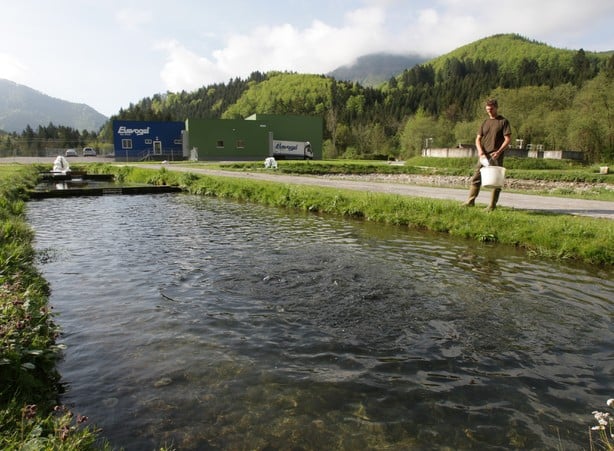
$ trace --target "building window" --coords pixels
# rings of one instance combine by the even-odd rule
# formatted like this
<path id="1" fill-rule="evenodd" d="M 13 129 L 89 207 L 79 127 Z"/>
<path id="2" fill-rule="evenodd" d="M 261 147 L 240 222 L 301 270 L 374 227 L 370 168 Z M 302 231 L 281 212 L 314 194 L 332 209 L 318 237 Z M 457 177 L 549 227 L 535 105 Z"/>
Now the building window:
<path id="1" fill-rule="evenodd" d="M 218 140 L 216 144 L 216 147 L 219 148 L 224 148 L 224 141 L 222 140 Z"/>
<path id="2" fill-rule="evenodd" d="M 122 142 L 122 149 L 132 149 L 132 139 L 122 139 L 121 144 Z"/>
<path id="3" fill-rule="evenodd" d="M 245 141 L 240 139 L 236 141 L 236 147 L 237 149 L 241 149 L 245 148 Z"/>

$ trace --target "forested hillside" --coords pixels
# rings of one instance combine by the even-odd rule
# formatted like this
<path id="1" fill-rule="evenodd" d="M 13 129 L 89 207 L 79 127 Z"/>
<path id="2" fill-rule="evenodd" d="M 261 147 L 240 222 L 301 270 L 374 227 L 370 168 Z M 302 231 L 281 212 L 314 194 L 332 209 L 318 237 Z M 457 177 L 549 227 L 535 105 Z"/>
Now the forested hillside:
<path id="1" fill-rule="evenodd" d="M 370 87 L 325 76 L 274 72 L 253 74 L 246 80 L 234 79 L 225 84 L 206 86 L 192 92 L 158 94 L 140 101 L 110 119 L 157 120 L 184 120 L 188 118 L 243 118 L 253 114 L 291 114 L 318 115 L 324 119 L 325 157 L 380 158 L 396 157 L 403 158 L 419 154 L 427 138 L 433 147 L 451 147 L 474 141 L 478 125 L 485 116 L 483 101 L 488 97 L 498 97 L 500 106 L 499 111 L 511 121 L 514 142 L 543 145 L 545 149 L 584 151 L 588 160 L 612 162 L 614 158 L 614 54 L 600 54 L 577 50 L 556 49 L 511 33 L 483 39 L 427 62 L 408 68 L 378 87 Z M 110 121 L 100 136 L 101 141 L 112 143 Z"/>
<path id="2" fill-rule="evenodd" d="M 614 159 L 614 92 L 612 81 L 614 70 L 614 55 L 559 49 L 515 35 L 506 34 L 485 38 L 430 61 L 405 70 L 380 87 L 368 87 L 323 76 L 275 72 L 254 74 L 246 81 L 235 80 L 228 84 L 203 88 L 193 93 L 168 94 L 145 100 L 118 115 L 123 119 L 206 117 L 241 118 L 255 113 L 320 115 L 325 119 L 326 157 L 406 157 L 420 153 L 426 138 L 432 138 L 432 145 L 445 147 L 473 142 L 478 125 L 484 116 L 482 104 L 486 97 L 495 96 L 500 99 L 500 112 L 511 120 L 514 139 L 522 139 L 524 144 L 541 144 L 547 149 L 571 149 L 584 151 L 590 161 Z"/>

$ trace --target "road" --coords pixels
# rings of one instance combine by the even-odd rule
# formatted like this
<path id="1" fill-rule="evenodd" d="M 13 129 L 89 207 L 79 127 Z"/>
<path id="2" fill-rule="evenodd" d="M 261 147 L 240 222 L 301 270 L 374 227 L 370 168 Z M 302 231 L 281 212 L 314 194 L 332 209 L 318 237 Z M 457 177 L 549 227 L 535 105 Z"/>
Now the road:
<path id="1" fill-rule="evenodd" d="M 168 170 L 190 172 L 229 177 L 238 177 L 256 180 L 262 180 L 345 189 L 386 193 L 407 196 L 452 200 L 463 202 L 467 199 L 468 189 L 421 186 L 403 183 L 374 182 L 359 180 L 343 180 L 339 179 L 313 176 L 302 176 L 281 174 L 273 172 L 239 172 L 197 168 L 172 164 L 163 166 Z M 517 209 L 586 216 L 601 218 L 614 219 L 614 202 L 567 198 L 511 193 L 503 191 L 501 195 L 498 205 Z M 486 205 L 490 198 L 491 189 L 483 189 L 476 202 Z M 151 164 L 142 166 L 152 168 Z"/>
<path id="2" fill-rule="evenodd" d="M 256 180 L 264 180 L 288 183 L 345 189 L 386 193 L 417 197 L 452 200 L 464 202 L 467 196 L 467 189 L 422 186 L 405 183 L 378 182 L 359 180 L 346 180 L 335 178 L 289 175 L 272 171 L 268 172 L 249 172 L 227 171 L 192 167 L 188 165 L 172 164 L 167 165 L 143 164 L 130 164 L 151 169 L 164 167 L 168 170 L 188 172 L 221 176 L 246 178 Z M 513 193 L 503 191 L 501 195 L 498 205 L 517 209 L 576 215 L 610 219 L 614 220 L 614 202 L 566 198 Z M 0 158 L 0 163 L 49 163 L 50 169 L 53 164 L 53 158 L 33 158 L 21 157 L 13 158 Z M 74 157 L 69 159 L 69 163 L 113 162 L 107 158 L 93 157 Z M 485 205 L 489 202 L 490 190 L 484 188 L 476 201 Z"/>

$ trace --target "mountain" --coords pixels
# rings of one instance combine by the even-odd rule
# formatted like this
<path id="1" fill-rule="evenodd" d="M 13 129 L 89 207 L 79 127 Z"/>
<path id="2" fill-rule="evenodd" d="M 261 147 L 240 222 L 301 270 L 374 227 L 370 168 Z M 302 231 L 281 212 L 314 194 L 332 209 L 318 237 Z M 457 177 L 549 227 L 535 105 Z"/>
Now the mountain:
<path id="1" fill-rule="evenodd" d="M 450 60 L 466 61 L 471 60 L 475 61 L 479 59 L 486 61 L 495 61 L 502 72 L 517 72 L 519 68 L 523 67 L 526 61 L 535 61 L 541 71 L 559 67 L 572 67 L 574 59 L 579 50 L 560 49 L 516 34 L 509 34 L 499 34 L 477 40 L 427 62 L 437 71 L 443 69 Z M 588 57 L 596 59 L 606 60 L 612 52 L 593 52 L 581 50 Z"/>
<path id="2" fill-rule="evenodd" d="M 385 53 L 376 53 L 359 57 L 354 64 L 342 66 L 326 74 L 338 80 L 356 82 L 364 86 L 376 87 L 389 80 L 390 78 L 398 75 L 405 70 L 428 61 L 428 57 L 417 55 L 404 55 Z"/>
<path id="3" fill-rule="evenodd" d="M 0 130 L 8 132 L 22 132 L 29 125 L 35 130 L 39 125 L 46 126 L 52 123 L 57 126 L 59 125 L 66 126 L 79 130 L 98 131 L 107 120 L 105 116 L 87 105 L 74 103 L 54 98 L 26 86 L 4 79 L 0 79 Z"/>

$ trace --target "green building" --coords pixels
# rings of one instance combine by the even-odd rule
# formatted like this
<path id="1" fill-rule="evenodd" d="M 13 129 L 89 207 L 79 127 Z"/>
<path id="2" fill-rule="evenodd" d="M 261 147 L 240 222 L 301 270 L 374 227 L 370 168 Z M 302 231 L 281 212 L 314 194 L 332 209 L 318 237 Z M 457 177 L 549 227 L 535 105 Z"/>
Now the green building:
<path id="1" fill-rule="evenodd" d="M 193 152 L 197 153 L 198 160 L 205 161 L 217 161 L 221 160 L 238 161 L 263 160 L 272 154 L 272 141 L 277 140 L 309 142 L 316 159 L 322 159 L 323 127 L 322 118 L 309 116 L 285 116 L 256 114 L 244 119 L 186 119 L 183 143 L 184 147 L 184 155 L 188 156 Z"/>

